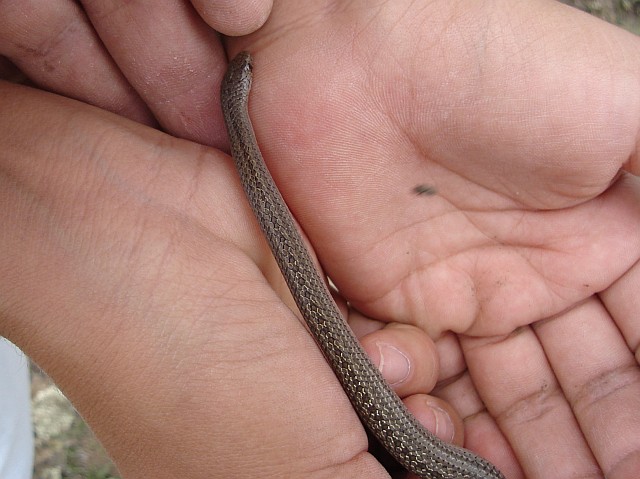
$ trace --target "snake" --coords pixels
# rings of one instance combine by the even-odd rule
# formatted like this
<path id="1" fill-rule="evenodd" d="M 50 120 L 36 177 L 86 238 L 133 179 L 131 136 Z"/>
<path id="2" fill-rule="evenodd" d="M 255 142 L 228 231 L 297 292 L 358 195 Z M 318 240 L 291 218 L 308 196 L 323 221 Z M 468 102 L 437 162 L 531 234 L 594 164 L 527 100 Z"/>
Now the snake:
<path id="1" fill-rule="evenodd" d="M 442 441 L 420 424 L 385 380 L 378 369 L 369 358 L 340 312 L 327 286 L 326 277 L 320 274 L 297 228 L 292 215 L 266 166 L 257 142 L 248 109 L 253 73 L 253 60 L 248 52 L 242 51 L 229 64 L 221 85 L 221 103 L 232 155 L 246 197 L 300 312 L 311 334 L 349 399 L 361 422 L 401 466 L 423 479 L 504 479 L 502 473 L 491 463 L 468 450 Z"/>

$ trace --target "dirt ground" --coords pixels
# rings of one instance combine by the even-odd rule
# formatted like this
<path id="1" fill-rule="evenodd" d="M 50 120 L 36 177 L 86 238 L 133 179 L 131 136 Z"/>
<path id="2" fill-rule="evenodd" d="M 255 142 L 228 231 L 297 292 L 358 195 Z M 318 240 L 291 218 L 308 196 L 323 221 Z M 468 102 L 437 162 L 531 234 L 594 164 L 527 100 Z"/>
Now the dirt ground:
<path id="1" fill-rule="evenodd" d="M 33 479 L 119 479 L 118 472 L 90 430 L 69 403 L 45 375 L 34 366 L 32 370 L 32 400 L 36 447 L 36 458 Z M 561 2 L 576 7 L 640 35 L 640 0 L 567 0 Z"/>
<path id="2" fill-rule="evenodd" d="M 640 0 L 560 0 L 562 3 L 574 6 L 584 11 L 592 14 L 612 23 L 620 26 L 636 34 L 640 34 Z"/>

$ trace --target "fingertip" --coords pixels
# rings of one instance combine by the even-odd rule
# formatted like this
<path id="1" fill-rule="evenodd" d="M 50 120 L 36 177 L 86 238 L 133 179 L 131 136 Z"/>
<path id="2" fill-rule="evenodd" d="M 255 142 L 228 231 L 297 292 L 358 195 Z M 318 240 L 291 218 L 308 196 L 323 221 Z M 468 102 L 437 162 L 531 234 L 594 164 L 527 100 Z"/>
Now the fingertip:
<path id="1" fill-rule="evenodd" d="M 377 363 L 378 367 L 383 374 L 385 378 L 391 386 L 402 384 L 408 379 L 412 371 L 411 362 L 405 353 L 393 345 L 382 341 L 376 341 L 374 345 L 378 354 Z"/>
<path id="2" fill-rule="evenodd" d="M 445 442 L 455 444 L 460 446 L 464 444 L 464 426 L 462 420 L 452 407 L 447 403 L 437 398 L 422 394 L 418 394 L 409 397 L 404 400 L 406 406 L 422 425 L 440 439 Z"/>
<path id="3" fill-rule="evenodd" d="M 372 360 L 378 367 L 385 379 L 401 397 L 419 393 L 425 393 L 431 391 L 437 382 L 439 371 L 438 355 L 434 344 L 425 332 L 413 326 L 393 323 L 383 328 L 366 335 L 360 338 L 363 347 Z"/>
<path id="4" fill-rule="evenodd" d="M 273 3 L 272 0 L 217 0 L 213 1 L 201 0 L 192 0 L 192 3 L 201 16 L 212 28 L 221 33 L 228 36 L 238 36 L 250 34 L 260 28 L 266 21 L 271 11 Z"/>

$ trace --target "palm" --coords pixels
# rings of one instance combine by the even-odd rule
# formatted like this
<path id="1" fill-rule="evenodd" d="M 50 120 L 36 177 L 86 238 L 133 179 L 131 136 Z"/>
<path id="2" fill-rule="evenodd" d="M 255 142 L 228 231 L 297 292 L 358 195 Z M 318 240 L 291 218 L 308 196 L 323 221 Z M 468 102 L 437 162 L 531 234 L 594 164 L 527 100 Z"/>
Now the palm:
<path id="1" fill-rule="evenodd" d="M 564 310 L 613 283 L 638 257 L 634 236 L 639 224 L 629 180 L 618 183 L 601 196 L 632 152 L 634 130 L 610 122 L 611 116 L 623 117 L 624 110 L 603 112 L 591 104 L 580 105 L 569 95 L 589 72 L 587 64 L 580 73 L 569 57 L 561 67 L 572 68 L 575 80 L 551 85 L 545 84 L 548 58 L 529 66 L 529 73 L 500 84 L 500 68 L 521 68 L 517 61 L 496 66 L 485 58 L 476 59 L 476 64 L 444 72 L 444 54 L 437 45 L 420 52 L 377 49 L 371 57 L 366 32 L 348 55 L 315 46 L 315 37 L 285 38 L 259 53 L 252 108 L 260 140 L 270 166 L 333 279 L 353 304 L 376 317 L 414 322 L 437 334 L 445 330 L 478 335 L 501 334 Z M 418 197 L 412 190 L 419 184 L 431 185 L 438 194 Z M 609 83 L 595 81 L 583 87 L 604 92 Z M 469 59 L 446 44 L 449 57 Z M 292 55 L 284 49 L 301 42 L 304 46 Z M 408 31 L 413 24 L 400 24 L 397 31 Z M 426 44 L 430 38 L 411 39 L 416 44 Z"/>

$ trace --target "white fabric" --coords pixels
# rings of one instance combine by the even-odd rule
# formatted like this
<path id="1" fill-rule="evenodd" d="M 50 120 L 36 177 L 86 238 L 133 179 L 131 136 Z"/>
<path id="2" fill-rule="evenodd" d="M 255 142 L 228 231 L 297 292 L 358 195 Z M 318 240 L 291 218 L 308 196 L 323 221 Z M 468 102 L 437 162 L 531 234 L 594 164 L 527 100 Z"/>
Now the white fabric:
<path id="1" fill-rule="evenodd" d="M 31 479 L 33 474 L 33 458 L 34 454 L 33 433 L 30 402 L 30 382 L 28 360 L 20 350 L 4 338 L 0 337 L 0 479 Z"/>

